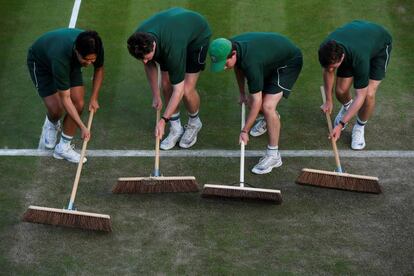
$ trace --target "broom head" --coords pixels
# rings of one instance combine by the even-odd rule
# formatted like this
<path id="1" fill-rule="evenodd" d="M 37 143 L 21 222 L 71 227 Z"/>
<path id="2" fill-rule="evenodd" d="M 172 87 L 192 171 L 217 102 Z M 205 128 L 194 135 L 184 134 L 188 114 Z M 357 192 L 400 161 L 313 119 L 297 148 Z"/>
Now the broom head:
<path id="1" fill-rule="evenodd" d="M 230 186 L 225 185 L 221 185 L 205 184 L 202 193 L 202 197 L 213 198 L 226 198 L 244 200 L 259 201 L 280 204 L 282 203 L 282 198 L 280 190 L 265 189 L 248 187 Z"/>
<path id="2" fill-rule="evenodd" d="M 331 172 L 327 171 L 310 169 L 304 168 L 299 176 L 296 181 L 297 184 L 309 185 L 330 188 L 345 190 L 378 194 L 382 192 L 381 186 L 379 184 L 379 179 L 376 177 L 359 175 L 355 175 L 346 173 Z"/>
<path id="3" fill-rule="evenodd" d="M 113 188 L 112 193 L 157 193 L 180 192 L 195 192 L 199 191 L 198 185 L 196 180 L 194 176 L 171 177 L 155 176 L 149 177 L 127 177 L 119 178 L 117 184 Z"/>
<path id="4" fill-rule="evenodd" d="M 62 209 L 42 207 L 36 206 L 29 206 L 28 210 L 27 210 L 23 216 L 23 221 L 34 223 L 48 224 L 52 225 L 69 227 L 85 229 L 90 230 L 110 232 L 112 231 L 111 220 L 109 215 L 93 213 Z"/>

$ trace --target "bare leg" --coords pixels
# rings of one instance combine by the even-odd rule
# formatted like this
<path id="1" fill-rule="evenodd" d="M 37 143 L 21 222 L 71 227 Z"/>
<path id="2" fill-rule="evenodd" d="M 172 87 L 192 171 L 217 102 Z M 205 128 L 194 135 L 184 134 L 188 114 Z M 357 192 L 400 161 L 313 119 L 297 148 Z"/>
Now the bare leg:
<path id="1" fill-rule="evenodd" d="M 76 87 L 72 87 L 70 90 L 71 95 L 71 99 L 79 114 L 80 115 L 81 115 L 83 110 L 84 104 L 84 97 L 85 91 L 84 86 L 78 86 Z M 63 131 L 66 135 L 70 136 L 74 136 L 78 127 L 75 121 L 67 114 L 66 113 L 63 123 Z"/>
<path id="2" fill-rule="evenodd" d="M 280 129 L 281 125 L 279 117 L 277 114 L 276 108 L 282 97 L 284 93 L 278 93 L 276 94 L 263 94 L 263 100 L 262 109 L 266 120 L 269 140 L 269 145 L 273 147 L 278 146 L 280 134 Z"/>
<path id="3" fill-rule="evenodd" d="M 381 81 L 373 80 L 369 80 L 368 91 L 363 105 L 359 111 L 358 113 L 358 117 L 363 121 L 368 121 L 371 116 L 375 108 L 375 100 L 376 92 Z"/>

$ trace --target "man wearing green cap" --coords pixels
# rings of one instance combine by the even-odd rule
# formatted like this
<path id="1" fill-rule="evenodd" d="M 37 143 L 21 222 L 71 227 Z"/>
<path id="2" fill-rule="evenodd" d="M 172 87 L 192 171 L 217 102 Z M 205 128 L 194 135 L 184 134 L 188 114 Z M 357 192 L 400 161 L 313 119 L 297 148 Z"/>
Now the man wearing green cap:
<path id="1" fill-rule="evenodd" d="M 375 97 L 377 89 L 385 75 L 389 61 L 392 48 L 392 38 L 389 32 L 382 26 L 366 21 L 355 20 L 337 29 L 328 36 L 321 45 L 318 52 L 320 64 L 323 68 L 323 77 L 326 96 L 326 103 L 321 107 L 323 111 L 331 113 L 333 108 L 332 95 L 335 79 L 335 70 L 337 75 L 335 86 L 335 91 L 337 99 L 341 102 L 342 106 L 334 121 L 334 128 L 331 136 L 335 141 L 340 138 L 341 132 L 352 118 L 357 114 L 357 119 L 352 131 L 352 137 L 351 148 L 355 150 L 362 150 L 366 146 L 364 134 L 365 125 L 373 113 L 375 106 Z M 352 83 L 355 89 L 355 96 L 353 100 L 350 91 Z"/>
<path id="2" fill-rule="evenodd" d="M 268 144 L 266 153 L 253 168 L 252 172 L 258 174 L 265 174 L 271 172 L 273 168 L 281 166 L 282 162 L 278 147 L 280 131 L 280 120 L 276 108 L 282 97 L 288 98 L 292 88 L 301 70 L 303 62 L 302 55 L 300 49 L 296 46 L 287 38 L 277 33 L 246 33 L 234 37 L 230 39 L 220 38 L 213 41 L 210 46 L 209 51 L 211 59 L 211 71 L 217 72 L 227 69 L 234 69 L 240 93 L 240 103 L 244 102 L 249 104 L 250 111 L 244 127 L 241 131 L 239 139 L 247 145 L 249 138 L 248 133 L 251 129 L 259 112 L 264 113 L 264 120 L 268 133 Z M 245 89 L 245 80 L 247 80 L 248 88 L 250 95 L 246 98 Z"/>
<path id="3" fill-rule="evenodd" d="M 161 66 L 161 81 L 164 97 L 167 105 L 162 116 L 156 127 L 156 136 L 162 139 L 166 123 L 170 122 L 170 133 L 160 144 L 161 149 L 168 150 L 174 147 L 178 141 L 181 148 L 189 148 L 197 142 L 197 135 L 202 126 L 199 116 L 200 99 L 196 87 L 200 71 L 204 70 L 207 53 L 211 32 L 208 24 L 204 17 L 195 12 L 181 8 L 173 8 L 158 13 L 143 22 L 133 34 L 128 39 L 128 48 L 130 55 L 143 62 L 147 77 L 150 84 L 153 96 L 153 107 L 159 111 L 162 107 L 162 103 L 157 80 L 158 78 L 156 62 Z M 189 117 L 188 124 L 183 128 L 180 121 L 179 104 L 183 97 Z"/>

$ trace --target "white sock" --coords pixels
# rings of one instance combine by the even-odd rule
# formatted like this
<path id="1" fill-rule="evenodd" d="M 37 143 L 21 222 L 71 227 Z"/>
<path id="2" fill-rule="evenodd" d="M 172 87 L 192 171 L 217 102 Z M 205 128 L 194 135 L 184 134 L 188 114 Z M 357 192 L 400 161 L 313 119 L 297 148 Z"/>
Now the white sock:
<path id="1" fill-rule="evenodd" d="M 367 122 L 368 121 L 362 121 L 357 115 L 357 122 L 356 126 L 363 128 L 364 128 Z"/>
<path id="2" fill-rule="evenodd" d="M 194 125 L 196 124 L 200 124 L 201 121 L 200 120 L 198 114 L 199 116 L 199 111 L 194 112 L 196 113 L 188 113 L 189 117 L 188 124 Z"/>
<path id="3" fill-rule="evenodd" d="M 180 112 L 176 112 L 178 113 L 173 114 L 170 119 L 170 126 L 175 129 L 181 129 L 182 127 L 180 119 Z"/>
<path id="4" fill-rule="evenodd" d="M 353 101 L 353 99 L 350 100 L 350 101 L 342 105 L 344 106 L 345 110 L 348 110 Z"/>
<path id="5" fill-rule="evenodd" d="M 67 135 L 62 132 L 61 134 L 61 138 L 59 144 L 62 146 L 67 146 L 65 147 L 69 146 L 73 138 L 73 136 L 71 136 Z"/>
<path id="6" fill-rule="evenodd" d="M 50 121 L 50 120 L 46 114 L 46 122 L 51 126 L 57 127 L 59 120 L 55 122 Z"/>
<path id="7" fill-rule="evenodd" d="M 268 145 L 267 148 L 267 154 L 272 156 L 276 156 L 278 153 L 278 146 L 272 146 Z"/>

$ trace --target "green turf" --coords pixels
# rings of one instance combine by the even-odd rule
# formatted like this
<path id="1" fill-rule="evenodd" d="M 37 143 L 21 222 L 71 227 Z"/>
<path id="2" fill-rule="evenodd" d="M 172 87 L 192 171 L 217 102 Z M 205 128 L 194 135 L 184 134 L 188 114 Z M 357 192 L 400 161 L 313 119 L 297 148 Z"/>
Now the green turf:
<path id="1" fill-rule="evenodd" d="M 67 203 L 76 167 L 46 158 L 1 158 L 0 166 L 10 173 L 0 176 L 0 181 L 9 188 L 2 189 L 0 204 L 2 215 L 0 226 L 0 237 L 2 241 L 0 265 L 5 272 L 48 274 L 80 273 L 91 274 L 163 273 L 174 274 L 268 274 L 283 272 L 309 274 L 372 274 L 377 275 L 406 274 L 414 268 L 412 262 L 414 255 L 412 231 L 413 227 L 412 212 L 413 205 L 412 171 L 400 169 L 387 169 L 414 165 L 412 160 L 386 160 L 374 159 L 367 165 L 364 159 L 348 159 L 343 163 L 349 172 L 361 173 L 361 165 L 372 175 L 380 176 L 384 193 L 380 195 L 364 194 L 299 186 L 293 182 L 302 166 L 330 169 L 328 159 L 307 159 L 285 158 L 285 166 L 271 175 L 258 177 L 246 172 L 246 180 L 253 185 L 266 188 L 281 189 L 284 201 L 281 206 L 265 204 L 202 199 L 199 193 L 150 195 L 112 195 L 110 191 L 119 176 L 147 176 L 151 170 L 152 160 L 148 158 L 95 158 L 86 165 L 82 176 L 76 201 L 78 210 L 108 214 L 112 216 L 113 234 L 104 234 L 21 222 L 20 218 L 29 204 L 58 208 L 64 207 Z M 164 176 L 195 175 L 201 187 L 203 183 L 228 184 L 236 182 L 238 178 L 238 159 L 219 159 L 212 163 L 210 158 L 196 159 L 168 158 L 161 163 Z M 256 160 L 248 158 L 247 168 L 251 167 Z M 25 173 L 21 173 L 19 168 L 25 168 Z M 395 179 L 398 172 L 398 184 Z"/>
<path id="2" fill-rule="evenodd" d="M 359 3 L 351 1 L 312 1 L 303 2 L 294 1 L 263 1 L 258 5 L 251 1 L 214 1 L 207 3 L 203 1 L 166 1 L 154 3 L 127 1 L 118 2 L 102 1 L 86 1 L 82 4 L 77 25 L 81 28 L 97 29 L 103 38 L 106 51 L 106 75 L 100 98 L 101 109 L 98 113 L 93 128 L 97 148 L 118 149 L 152 149 L 152 137 L 155 114 L 151 107 L 151 97 L 142 64 L 130 57 L 126 50 L 126 40 L 140 22 L 158 10 L 176 5 L 181 5 L 198 11 L 205 15 L 213 29 L 213 37 L 230 36 L 247 31 L 275 31 L 287 35 L 302 49 L 304 56 L 304 67 L 290 98 L 281 102 L 279 109 L 282 119 L 281 149 L 308 149 L 329 148 L 329 143 L 323 138 L 327 136 L 326 124 L 319 111 L 320 99 L 321 70 L 317 60 L 316 51 L 323 38 L 336 27 L 358 17 L 377 22 L 387 27 L 395 38 L 389 71 L 377 94 L 377 108 L 366 130 L 367 149 L 413 149 L 413 140 L 405 138 L 414 135 L 413 120 L 414 115 L 411 106 L 413 99 L 411 75 L 414 70 L 414 36 L 411 31 L 414 26 L 414 21 L 411 16 L 414 4 L 410 1 L 376 1 L 370 0 Z M 44 116 L 44 108 L 32 85 L 25 64 L 26 48 L 43 32 L 53 28 L 66 26 L 69 20 L 72 1 L 65 1 L 63 6 L 40 4 L 33 2 L 14 1 L 1 3 L 3 11 L 12 11 L 4 15 L 0 44 L 5 51 L 1 51 L 2 73 L 0 77 L 2 107 L 0 111 L 2 129 L 8 129 L 0 138 L 0 146 L 11 148 L 33 148 L 37 146 L 40 129 Z M 201 116 L 204 126 L 195 149 L 218 148 L 234 148 L 237 144 L 239 121 L 238 92 L 233 72 L 214 74 L 207 70 L 201 75 L 198 87 L 202 101 Z M 262 149 L 268 141 L 263 137 L 250 144 L 250 149 Z M 350 133 L 349 129 L 339 143 L 340 148 L 349 148 Z M 88 69 L 84 76 L 88 87 L 92 69 Z M 187 119 L 186 111 L 182 108 L 183 124 Z M 14 139 L 17 132 L 22 139 Z"/>
<path id="3" fill-rule="evenodd" d="M 23 223 L 19 219 L 30 204 L 58 208 L 66 207 L 77 166 L 49 158 L 0 157 L 0 274 L 166 274 L 367 274 L 379 275 L 410 274 L 414 270 L 413 219 L 412 159 L 343 159 L 344 166 L 350 173 L 379 176 L 385 192 L 379 196 L 297 186 L 294 181 L 302 167 L 332 170 L 332 159 L 284 158 L 284 166 L 268 176 L 255 176 L 247 172 L 245 180 L 258 187 L 282 189 L 284 203 L 278 206 L 201 199 L 198 194 L 148 195 L 140 196 L 112 195 L 110 191 L 118 176 L 148 176 L 152 170 L 153 160 L 149 158 L 89 158 L 82 175 L 77 202 L 78 210 L 111 214 L 115 231 L 109 235 Z M 151 149 L 154 145 L 152 136 L 155 114 L 151 107 L 151 96 L 141 63 L 130 57 L 126 49 L 126 40 L 140 22 L 157 11 L 174 6 L 186 7 L 204 14 L 213 29 L 213 37 L 230 36 L 249 31 L 275 31 L 287 35 L 303 50 L 304 66 L 290 99 L 282 101 L 278 109 L 282 117 L 281 149 L 329 149 L 325 119 L 319 111 L 321 71 L 316 54 L 319 44 L 330 31 L 352 19 L 365 19 L 377 22 L 387 27 L 393 35 L 394 44 L 389 71 L 377 94 L 377 109 L 366 130 L 367 150 L 414 150 L 413 110 L 414 36 L 414 2 L 408 0 L 324 1 L 245 1 L 107 1 L 90 0 L 82 2 L 77 27 L 97 30 L 104 40 L 106 73 L 100 99 L 101 108 L 94 120 L 91 149 Z M 73 1 L 0 1 L 0 130 L 0 148 L 36 148 L 45 109 L 31 82 L 25 63 L 27 47 L 43 32 L 68 25 Z M 240 122 L 237 87 L 233 72 L 214 74 L 207 70 L 201 75 L 198 87 L 202 100 L 201 117 L 204 125 L 194 149 L 236 149 Z M 238 158 L 169 158 L 160 160 L 163 175 L 195 175 L 200 184 L 231 184 L 238 180 Z M 266 137 L 251 139 L 247 149 L 264 149 Z M 349 148 L 350 132 L 348 128 L 338 144 L 341 149 Z M 249 170 L 258 159 L 248 158 L 245 167 Z M 93 70 L 87 69 L 84 78 L 88 82 Z M 187 117 L 183 108 L 183 124 Z"/>

